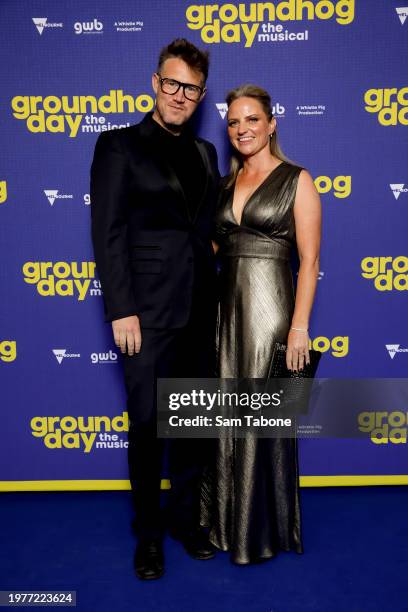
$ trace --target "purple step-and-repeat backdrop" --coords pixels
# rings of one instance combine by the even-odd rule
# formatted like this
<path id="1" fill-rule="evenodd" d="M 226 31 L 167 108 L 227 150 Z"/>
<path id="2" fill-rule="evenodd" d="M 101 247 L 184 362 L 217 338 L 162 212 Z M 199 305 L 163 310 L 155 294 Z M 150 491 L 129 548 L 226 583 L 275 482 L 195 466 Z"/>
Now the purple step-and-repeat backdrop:
<path id="1" fill-rule="evenodd" d="M 403 0 L 300 0 L 193 4 L 182 0 L 55 2 L 48 0 L 1 1 L 2 43 L 0 119 L 3 154 L 0 169 L 0 273 L 2 296 L 0 303 L 0 360 L 2 429 L 0 451 L 0 480 L 4 491 L 23 480 L 29 489 L 31 481 L 74 481 L 122 481 L 127 479 L 126 444 L 127 415 L 118 357 L 112 340 L 110 326 L 103 322 L 101 291 L 93 259 L 90 237 L 89 167 L 98 133 L 136 123 L 155 105 L 150 82 L 160 48 L 176 37 L 186 37 L 212 54 L 208 93 L 196 122 L 199 133 L 217 146 L 222 173 L 228 169 L 224 93 L 245 81 L 264 86 L 272 95 L 281 144 L 288 157 L 310 170 L 323 200 L 324 228 L 318 295 L 311 325 L 312 346 L 324 352 L 320 377 L 406 377 L 408 362 L 406 312 L 408 281 L 408 175 L 407 152 L 408 98 L 407 65 L 408 7 Z M 408 475 L 406 443 L 385 438 L 380 445 L 368 437 L 361 440 L 300 440 L 302 476 Z"/>

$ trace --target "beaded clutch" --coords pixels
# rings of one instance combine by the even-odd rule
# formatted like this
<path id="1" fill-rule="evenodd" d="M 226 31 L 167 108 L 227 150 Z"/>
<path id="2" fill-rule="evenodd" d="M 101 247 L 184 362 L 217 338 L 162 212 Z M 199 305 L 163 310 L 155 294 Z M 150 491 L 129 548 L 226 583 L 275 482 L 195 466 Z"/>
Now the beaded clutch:
<path id="1" fill-rule="evenodd" d="M 292 371 L 287 369 L 286 362 L 286 353 L 287 345 L 280 343 L 275 343 L 268 374 L 268 378 L 272 377 L 275 378 L 314 378 L 317 370 L 322 353 L 319 351 L 313 350 L 309 350 L 310 359 L 310 363 L 305 365 L 303 369 L 298 371 Z"/>
<path id="2" fill-rule="evenodd" d="M 298 371 L 292 371 L 287 368 L 286 363 L 286 353 L 287 345 L 280 343 L 275 343 L 268 374 L 268 379 L 272 378 L 287 379 L 280 381 L 283 388 L 282 400 L 285 408 L 298 414 L 306 414 L 308 409 L 309 397 L 313 381 L 322 355 L 320 351 L 313 350 L 309 350 L 310 359 L 310 363 L 305 365 L 303 369 Z"/>

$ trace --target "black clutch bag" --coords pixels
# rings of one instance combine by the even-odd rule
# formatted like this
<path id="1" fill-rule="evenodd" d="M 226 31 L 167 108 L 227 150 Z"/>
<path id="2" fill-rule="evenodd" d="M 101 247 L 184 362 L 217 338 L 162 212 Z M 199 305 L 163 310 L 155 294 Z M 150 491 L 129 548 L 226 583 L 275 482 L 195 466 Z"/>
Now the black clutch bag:
<path id="1" fill-rule="evenodd" d="M 282 395 L 283 409 L 300 414 L 306 414 L 307 412 L 310 393 L 313 381 L 322 355 L 320 351 L 313 350 L 309 350 L 310 359 L 310 363 L 305 365 L 302 370 L 294 371 L 288 369 L 286 365 L 286 353 L 287 345 L 280 343 L 275 343 L 268 374 L 268 379 L 278 378 L 283 391 Z"/>
<path id="2" fill-rule="evenodd" d="M 268 374 L 268 378 L 314 378 L 317 370 L 322 353 L 319 351 L 313 350 L 309 350 L 310 359 L 310 363 L 305 365 L 302 370 L 294 371 L 289 370 L 286 365 L 286 355 L 287 345 L 280 343 L 275 343 Z"/>

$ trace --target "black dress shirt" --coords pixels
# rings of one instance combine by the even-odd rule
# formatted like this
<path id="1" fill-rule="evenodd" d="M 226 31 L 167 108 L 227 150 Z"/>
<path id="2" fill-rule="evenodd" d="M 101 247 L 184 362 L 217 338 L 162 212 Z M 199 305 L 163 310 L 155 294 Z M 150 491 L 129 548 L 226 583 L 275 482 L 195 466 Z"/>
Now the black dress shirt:
<path id="1" fill-rule="evenodd" d="M 186 198 L 187 203 L 191 218 L 194 219 L 205 188 L 206 180 L 205 170 L 203 166 L 202 159 L 194 140 L 194 137 L 188 126 L 184 128 L 180 135 L 174 135 L 170 132 L 162 127 L 151 116 L 150 120 L 154 127 L 152 132 L 154 143 L 161 155 L 173 169 L 180 183 Z"/>

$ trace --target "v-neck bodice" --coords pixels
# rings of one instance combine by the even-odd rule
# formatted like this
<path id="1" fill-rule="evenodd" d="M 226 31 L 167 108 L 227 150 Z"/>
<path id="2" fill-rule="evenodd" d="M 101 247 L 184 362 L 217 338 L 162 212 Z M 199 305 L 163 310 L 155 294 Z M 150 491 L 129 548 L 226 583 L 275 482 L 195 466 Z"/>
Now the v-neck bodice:
<path id="1" fill-rule="evenodd" d="M 231 202 L 232 212 L 237 225 L 241 225 L 244 211 L 247 205 L 253 197 L 255 197 L 257 193 L 274 173 L 284 162 L 280 162 L 275 168 L 270 171 L 267 175 L 261 182 L 250 194 L 246 199 L 242 208 L 241 215 L 241 220 L 239 224 L 234 211 L 234 206 L 235 194 L 237 187 L 237 181 L 235 181 L 232 191 L 232 195 Z"/>
<path id="2" fill-rule="evenodd" d="M 242 210 L 241 222 L 239 225 L 233 211 L 233 202 L 235 183 L 221 193 L 216 215 L 216 239 L 220 246 L 228 246 L 229 239 L 231 234 L 241 233 L 240 243 L 245 243 L 245 236 L 253 235 L 249 242 L 253 243 L 254 236 L 258 235 L 262 240 L 275 239 L 281 239 L 290 244 L 295 241 L 295 229 L 293 209 L 296 193 L 297 183 L 301 168 L 286 162 L 282 162 L 273 170 L 248 198 Z"/>

